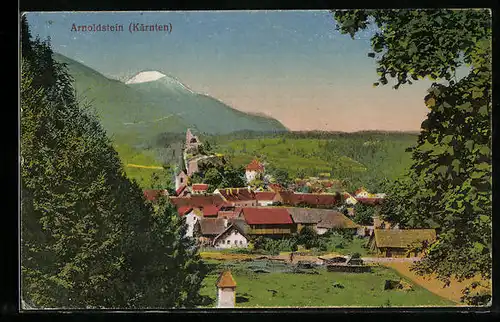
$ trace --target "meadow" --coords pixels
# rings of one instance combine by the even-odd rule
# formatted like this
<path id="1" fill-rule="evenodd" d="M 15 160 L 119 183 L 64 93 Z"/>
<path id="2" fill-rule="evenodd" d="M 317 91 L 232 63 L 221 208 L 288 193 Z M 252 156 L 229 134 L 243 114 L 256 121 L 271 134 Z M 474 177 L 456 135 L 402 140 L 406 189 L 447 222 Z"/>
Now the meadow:
<path id="1" fill-rule="evenodd" d="M 347 273 L 329 272 L 322 267 L 299 273 L 287 272 L 282 263 L 272 263 L 261 261 L 226 261 L 206 260 L 207 264 L 211 267 L 211 271 L 204 281 L 201 293 L 206 299 L 205 307 L 215 307 L 216 295 L 215 283 L 221 270 L 229 267 L 237 284 L 236 291 L 236 307 L 244 308 L 273 307 L 333 307 L 337 306 L 366 307 L 401 307 L 424 306 L 455 306 L 454 302 L 438 296 L 404 278 L 392 269 L 376 265 L 371 273 Z M 412 285 L 413 290 L 408 291 L 400 290 L 384 290 L 385 280 L 403 280 Z M 264 266 L 271 269 L 269 273 L 255 273 L 255 267 Z"/>

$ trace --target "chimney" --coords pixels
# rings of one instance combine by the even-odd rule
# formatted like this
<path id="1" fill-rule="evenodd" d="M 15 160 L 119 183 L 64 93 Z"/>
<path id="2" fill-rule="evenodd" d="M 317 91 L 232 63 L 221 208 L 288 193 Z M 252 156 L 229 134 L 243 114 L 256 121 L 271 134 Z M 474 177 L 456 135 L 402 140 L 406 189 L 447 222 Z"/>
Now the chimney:
<path id="1" fill-rule="evenodd" d="M 235 297 L 236 299 L 235 293 L 236 283 L 232 276 L 230 269 L 222 272 L 218 279 L 216 283 L 217 293 L 217 308 L 235 308 Z"/>

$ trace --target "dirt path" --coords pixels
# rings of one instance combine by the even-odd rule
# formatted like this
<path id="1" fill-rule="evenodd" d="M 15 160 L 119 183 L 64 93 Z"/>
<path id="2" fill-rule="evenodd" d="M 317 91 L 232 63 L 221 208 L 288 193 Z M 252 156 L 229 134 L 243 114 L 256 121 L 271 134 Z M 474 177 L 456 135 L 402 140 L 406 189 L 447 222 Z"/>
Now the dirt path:
<path id="1" fill-rule="evenodd" d="M 464 305 L 460 302 L 460 298 L 462 295 L 461 290 L 470 284 L 473 280 L 473 279 L 460 282 L 453 278 L 449 287 L 443 288 L 443 283 L 437 279 L 433 276 L 420 276 L 415 274 L 414 272 L 410 271 L 411 262 L 398 262 L 394 261 L 390 262 L 388 261 L 380 264 L 389 267 L 395 270 L 404 276 L 408 278 L 417 284 L 438 295 L 445 298 L 455 302 Z"/>

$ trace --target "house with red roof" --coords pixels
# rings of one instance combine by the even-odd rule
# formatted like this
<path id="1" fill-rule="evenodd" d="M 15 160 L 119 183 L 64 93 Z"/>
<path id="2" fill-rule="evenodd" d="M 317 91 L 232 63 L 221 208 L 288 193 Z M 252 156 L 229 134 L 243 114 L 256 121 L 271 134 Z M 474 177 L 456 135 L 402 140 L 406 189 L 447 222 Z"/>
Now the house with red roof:
<path id="1" fill-rule="evenodd" d="M 286 208 L 276 207 L 246 207 L 241 210 L 239 217 L 245 221 L 248 228 L 246 232 L 249 235 L 266 235 L 270 237 L 273 236 L 282 236 L 291 234 L 296 232 L 296 227 L 289 212 L 288 212 Z"/>
<path id="2" fill-rule="evenodd" d="M 245 171 L 245 176 L 248 183 L 252 182 L 256 179 L 262 179 L 265 169 L 263 164 L 256 159 L 254 159 L 246 166 Z"/>
<path id="3" fill-rule="evenodd" d="M 256 199 L 258 207 L 259 206 L 268 206 L 272 205 L 274 201 L 276 196 L 276 192 L 268 191 L 256 191 L 255 194 Z"/>
<path id="4" fill-rule="evenodd" d="M 248 207 L 257 206 L 257 201 L 256 196 L 254 191 L 249 188 L 224 188 L 220 189 L 216 189 L 213 194 L 220 196 L 224 201 L 227 206 L 240 207 Z"/>
<path id="5" fill-rule="evenodd" d="M 209 185 L 208 184 L 198 183 L 196 184 L 192 184 L 191 189 L 192 194 L 202 194 L 207 193 Z"/>
<path id="6" fill-rule="evenodd" d="M 290 191 L 281 191 L 275 195 L 274 203 L 279 203 L 283 205 L 289 206 L 300 207 L 319 208 L 323 208 L 330 209 L 341 204 L 342 200 L 342 195 L 339 193 L 333 193 L 329 194 L 325 193 L 298 193 Z"/>

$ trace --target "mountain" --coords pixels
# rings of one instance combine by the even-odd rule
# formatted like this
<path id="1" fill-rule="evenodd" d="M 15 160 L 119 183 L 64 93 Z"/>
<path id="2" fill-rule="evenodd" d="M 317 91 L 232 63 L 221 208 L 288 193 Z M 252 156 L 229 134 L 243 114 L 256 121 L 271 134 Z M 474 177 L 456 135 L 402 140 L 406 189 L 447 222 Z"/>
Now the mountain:
<path id="1" fill-rule="evenodd" d="M 273 131 L 288 131 L 279 121 L 267 117 L 248 114 L 234 109 L 212 97 L 194 92 L 174 78 L 157 71 L 147 71 L 139 73 L 126 82 L 110 79 L 83 64 L 58 53 L 54 53 L 54 58 L 58 61 L 66 64 L 70 74 L 73 78 L 78 100 L 92 107 L 99 116 L 104 128 L 116 139 L 124 142 L 136 144 L 144 140 L 152 140 L 162 133 L 168 132 L 175 133 L 183 132 L 189 127 L 208 134 L 225 134 L 235 131 L 247 130 L 275 132 Z"/>

